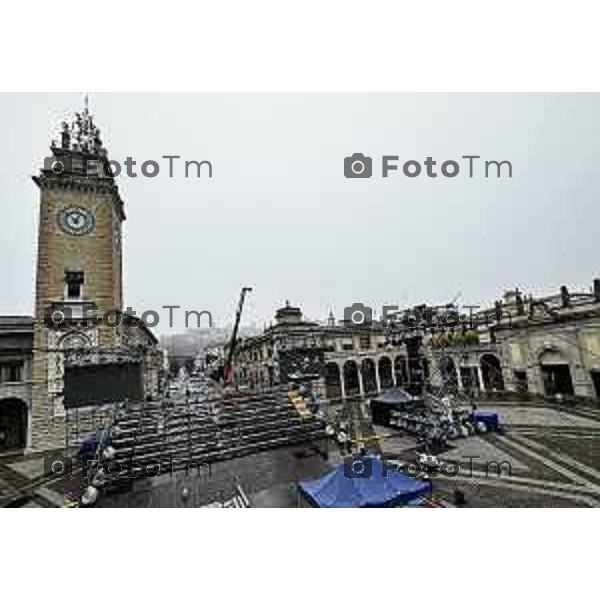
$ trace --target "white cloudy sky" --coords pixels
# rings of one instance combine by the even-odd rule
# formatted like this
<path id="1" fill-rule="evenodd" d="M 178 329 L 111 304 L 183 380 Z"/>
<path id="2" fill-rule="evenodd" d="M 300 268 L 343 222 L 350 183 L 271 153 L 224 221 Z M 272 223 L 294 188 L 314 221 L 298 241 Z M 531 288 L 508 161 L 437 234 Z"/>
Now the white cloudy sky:
<path id="1" fill-rule="evenodd" d="M 112 159 L 158 160 L 165 165 L 156 179 L 118 177 L 128 219 L 125 224 L 125 288 L 127 304 L 144 311 L 175 303 L 189 310 L 211 310 L 218 325 L 231 320 L 241 285 L 254 286 L 244 321 L 264 323 L 286 299 L 301 306 L 310 318 L 324 318 L 330 309 L 341 318 L 344 306 L 359 301 L 377 308 L 386 303 L 446 302 L 461 293 L 462 304 L 487 303 L 514 285 L 535 293 L 552 292 L 563 283 L 586 291 L 600 272 L 598 259 L 600 122 L 598 95 L 544 94 L 519 95 L 273 94 L 223 95 L 213 94 L 92 94 L 91 104 Z M 0 314 L 26 314 L 32 312 L 38 192 L 30 177 L 38 169 L 61 120 L 82 106 L 82 94 L 4 95 L 0 95 L 0 196 L 3 217 L 0 221 Z M 398 154 L 402 160 L 433 158 L 439 162 L 475 153 L 488 160 L 511 160 L 514 178 L 468 178 L 465 166 L 457 178 L 407 178 L 398 172 L 383 180 L 379 168 L 381 154 Z M 185 178 L 181 168 L 171 179 L 161 155 L 180 154 L 183 160 L 211 160 L 214 178 Z M 374 157 L 374 178 L 354 181 L 343 177 L 343 157 L 358 151 Z"/>

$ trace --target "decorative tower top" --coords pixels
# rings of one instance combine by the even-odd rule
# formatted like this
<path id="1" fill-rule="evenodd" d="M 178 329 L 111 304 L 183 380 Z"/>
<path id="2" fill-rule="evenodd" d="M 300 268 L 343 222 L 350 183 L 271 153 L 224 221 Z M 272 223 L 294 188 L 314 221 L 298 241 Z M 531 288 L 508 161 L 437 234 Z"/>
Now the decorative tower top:
<path id="1" fill-rule="evenodd" d="M 50 146 L 51 156 L 45 157 L 40 173 L 31 179 L 42 189 L 55 188 L 64 189 L 72 189 L 82 192 L 100 193 L 111 197 L 121 219 L 125 219 L 123 205 L 106 150 L 101 139 L 99 128 L 95 124 L 89 109 L 89 102 L 86 94 L 83 111 L 75 113 L 71 121 L 64 121 L 61 125 L 60 138 L 52 141 Z"/>
<path id="2" fill-rule="evenodd" d="M 100 156 L 106 156 L 106 151 L 102 143 L 99 129 L 95 124 L 92 115 L 89 110 L 87 94 L 84 108 L 82 112 L 76 112 L 71 122 L 63 121 L 61 125 L 60 141 L 58 145 L 54 139 L 51 144 L 51 148 L 53 151 L 59 147 L 62 151 L 89 154 Z"/>

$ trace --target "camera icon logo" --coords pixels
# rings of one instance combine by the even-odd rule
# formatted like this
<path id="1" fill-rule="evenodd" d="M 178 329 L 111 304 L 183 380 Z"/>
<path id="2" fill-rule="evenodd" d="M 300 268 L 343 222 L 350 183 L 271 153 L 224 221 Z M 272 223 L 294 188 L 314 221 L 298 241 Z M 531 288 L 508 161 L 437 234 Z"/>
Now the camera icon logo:
<path id="1" fill-rule="evenodd" d="M 65 176 L 66 173 L 72 171 L 72 159 L 66 156 L 60 157 L 56 156 L 44 157 L 43 168 L 44 174 L 49 178 L 59 178 Z"/>
<path id="2" fill-rule="evenodd" d="M 347 328 L 355 328 L 372 329 L 372 309 L 361 303 L 354 303 L 354 304 L 344 309 L 344 323 Z"/>
<path id="3" fill-rule="evenodd" d="M 47 306 L 44 310 L 44 323 L 47 329 L 58 329 L 68 327 L 72 318 L 72 312 L 71 307 L 58 303 Z"/>
<path id="4" fill-rule="evenodd" d="M 347 457 L 344 461 L 344 476 L 349 479 L 360 478 L 371 478 L 373 474 L 372 458 L 361 455 Z"/>
<path id="5" fill-rule="evenodd" d="M 344 176 L 347 178 L 370 178 L 372 175 L 372 158 L 368 157 L 361 153 L 355 153 L 349 157 L 344 158 Z"/>
<path id="6" fill-rule="evenodd" d="M 49 478 L 58 478 L 66 476 L 71 476 L 73 471 L 73 461 L 71 458 L 61 454 L 55 454 L 44 458 L 44 477 Z"/>

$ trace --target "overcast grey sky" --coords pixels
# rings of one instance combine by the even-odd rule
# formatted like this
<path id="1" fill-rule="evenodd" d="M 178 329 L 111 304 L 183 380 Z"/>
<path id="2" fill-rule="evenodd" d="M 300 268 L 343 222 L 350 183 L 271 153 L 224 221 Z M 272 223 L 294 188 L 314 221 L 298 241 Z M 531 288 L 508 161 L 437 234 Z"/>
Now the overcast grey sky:
<path id="1" fill-rule="evenodd" d="M 188 310 L 211 310 L 218 326 L 231 321 L 241 285 L 254 286 L 243 321 L 265 323 L 286 299 L 301 306 L 308 318 L 324 318 L 331 308 L 339 319 L 345 306 L 360 301 L 379 310 L 384 303 L 446 302 L 460 293 L 463 305 L 489 302 L 514 285 L 533 293 L 554 292 L 561 283 L 587 290 L 600 271 L 598 257 L 600 124 L 598 95 L 549 94 L 495 95 L 322 94 L 304 95 L 268 94 L 92 94 L 90 103 L 111 158 L 121 161 L 130 156 L 139 163 L 151 159 L 161 162 L 161 172 L 155 179 L 118 177 L 128 219 L 124 226 L 125 300 L 137 310 L 159 309 L 166 304 L 177 304 Z M 83 94 L 5 95 L 0 95 L 0 196 L 3 208 L 0 223 L 0 314 L 31 314 L 33 305 L 38 192 L 30 177 L 39 167 L 63 118 L 82 108 Z M 460 161 L 461 172 L 456 178 L 408 178 L 399 171 L 381 178 L 382 154 L 399 155 L 401 161 L 431 157 L 439 163 L 450 159 Z M 514 177 L 469 177 L 464 154 L 480 154 L 483 160 L 510 160 Z M 214 177 L 187 178 L 178 164 L 172 179 L 162 155 L 179 154 L 183 160 L 211 160 Z M 372 179 L 346 179 L 343 175 L 343 158 L 357 151 L 373 157 Z"/>

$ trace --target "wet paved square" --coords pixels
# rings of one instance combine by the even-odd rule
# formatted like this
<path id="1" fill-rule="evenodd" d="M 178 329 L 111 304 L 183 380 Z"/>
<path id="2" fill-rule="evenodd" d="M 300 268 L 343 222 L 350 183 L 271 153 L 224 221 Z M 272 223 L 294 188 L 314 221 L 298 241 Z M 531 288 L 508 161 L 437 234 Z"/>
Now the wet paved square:
<path id="1" fill-rule="evenodd" d="M 559 507 L 600 506 L 600 411 L 592 407 L 569 409 L 548 404 L 526 405 L 502 402 L 491 404 L 480 403 L 483 409 L 497 411 L 505 428 L 504 434 L 486 434 L 453 441 L 451 449 L 439 456 L 443 459 L 457 461 L 462 468 L 456 477 L 436 477 L 434 481 L 435 494 L 442 500 L 453 504 L 456 489 L 464 493 L 467 507 Z M 319 443 L 278 449 L 243 457 L 213 465 L 210 477 L 175 473 L 135 482 L 129 490 L 101 497 L 100 506 L 147 507 L 181 506 L 198 507 L 217 502 L 224 502 L 234 494 L 237 486 L 241 486 L 253 507 L 292 507 L 297 505 L 296 485 L 298 481 L 318 477 L 343 460 L 336 448 Z M 0 459 L 0 500 L 5 500 L 39 478 L 43 464 L 43 455 L 28 457 Z M 411 434 L 376 426 L 374 431 L 381 439 L 382 450 L 386 456 L 410 460 L 415 459 L 415 438 Z M 40 483 L 36 490 L 23 499 L 21 507 L 61 506 L 60 485 Z M 486 472 L 485 463 L 510 462 L 511 473 Z M 471 460 L 472 456 L 472 473 L 466 470 Z"/>

